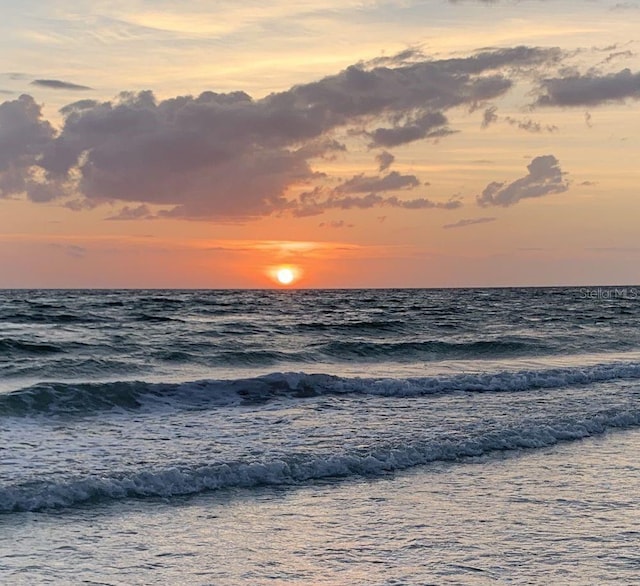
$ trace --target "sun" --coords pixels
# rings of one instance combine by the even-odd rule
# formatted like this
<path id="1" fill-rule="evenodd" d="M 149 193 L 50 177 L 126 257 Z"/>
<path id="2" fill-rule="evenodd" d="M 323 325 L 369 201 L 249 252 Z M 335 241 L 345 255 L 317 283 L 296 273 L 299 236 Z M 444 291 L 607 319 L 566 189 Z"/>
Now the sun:
<path id="1" fill-rule="evenodd" d="M 276 278 L 279 283 L 283 285 L 289 285 L 294 281 L 295 277 L 293 270 L 289 268 L 284 267 L 279 269 L 278 269 L 276 274 Z"/>
<path id="2" fill-rule="evenodd" d="M 287 264 L 285 265 L 277 265 L 269 267 L 266 272 L 267 276 L 281 286 L 288 286 L 296 283 L 302 278 L 302 269 L 295 265 Z"/>

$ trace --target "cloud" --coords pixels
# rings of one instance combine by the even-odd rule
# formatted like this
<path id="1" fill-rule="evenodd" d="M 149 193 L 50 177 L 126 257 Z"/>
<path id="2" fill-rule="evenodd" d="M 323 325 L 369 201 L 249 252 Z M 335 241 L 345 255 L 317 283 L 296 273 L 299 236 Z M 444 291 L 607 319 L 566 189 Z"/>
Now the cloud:
<path id="1" fill-rule="evenodd" d="M 356 195 L 342 195 L 336 190 L 328 190 L 321 188 L 317 188 L 312 191 L 303 193 L 300 198 L 300 205 L 293 210 L 293 214 L 298 217 L 318 215 L 332 209 L 348 210 L 355 209 L 370 209 L 376 207 L 390 207 L 402 209 L 445 209 L 450 210 L 460 208 L 462 204 L 459 199 L 451 199 L 445 202 L 435 202 L 426 198 L 403 199 L 396 196 L 383 196 L 378 193 L 370 193 L 364 196 Z"/>
<path id="2" fill-rule="evenodd" d="M 336 193 L 353 193 L 376 192 L 381 192 L 405 189 L 411 189 L 420 185 L 419 179 L 414 175 L 403 175 L 396 171 L 393 171 L 383 177 L 371 176 L 357 175 L 344 182 L 335 189 Z"/>
<path id="3" fill-rule="evenodd" d="M 498 120 L 497 109 L 494 105 L 485 109 L 483 114 L 482 127 L 486 128 Z"/>
<path id="4" fill-rule="evenodd" d="M 79 259 L 84 257 L 88 251 L 85 247 L 73 244 L 50 243 L 49 247 L 62 250 L 64 254 L 73 258 Z"/>
<path id="5" fill-rule="evenodd" d="M 480 217 L 482 218 L 468 219 L 462 219 L 455 223 L 447 224 L 442 227 L 445 229 L 451 229 L 460 228 L 472 225 L 492 222 L 496 220 L 496 217 Z"/>
<path id="6" fill-rule="evenodd" d="M 633 58 L 637 54 L 630 50 L 623 50 L 619 51 L 616 51 L 609 54 L 601 63 L 609 63 L 614 60 L 621 58 Z"/>
<path id="7" fill-rule="evenodd" d="M 613 101 L 623 101 L 627 99 L 640 99 L 640 72 L 632 73 L 630 69 L 624 69 L 616 73 L 601 75 L 591 73 L 584 75 L 573 75 L 565 77 L 545 79 L 541 83 L 541 89 L 544 93 L 538 97 L 535 103 L 540 106 L 594 106 Z"/>
<path id="8" fill-rule="evenodd" d="M 31 82 L 31 85 L 34 85 L 51 89 L 69 90 L 76 91 L 84 91 L 94 89 L 87 86 L 75 84 L 70 82 L 63 81 L 54 79 L 38 79 Z"/>
<path id="9" fill-rule="evenodd" d="M 378 171 L 382 172 L 388 169 L 392 165 L 395 160 L 395 156 L 392 154 L 385 150 L 380 153 L 374 158 L 379 165 Z"/>
<path id="10" fill-rule="evenodd" d="M 453 133 L 454 132 L 446 127 L 447 119 L 441 112 L 432 112 L 424 115 L 414 120 L 408 121 L 403 124 L 389 128 L 382 127 L 376 129 L 368 135 L 372 138 L 371 147 L 392 147 L 408 143 L 427 138 L 439 138 Z"/>
<path id="11" fill-rule="evenodd" d="M 503 117 L 504 119 L 509 125 L 514 126 L 522 130 L 533 133 L 550 132 L 554 132 L 558 130 L 558 127 L 554 125 L 544 125 L 531 119 L 519 120 L 510 116 Z"/>
<path id="12" fill-rule="evenodd" d="M 134 207 L 126 206 L 113 215 L 106 218 L 108 220 L 134 220 L 151 219 L 156 217 L 148 206 L 144 204 Z"/>
<path id="13" fill-rule="evenodd" d="M 121 220 L 157 206 L 163 206 L 160 216 L 191 219 L 242 220 L 284 213 L 304 214 L 313 210 L 296 194 L 331 179 L 313 168 L 319 159 L 345 155 L 345 145 L 335 140 L 336 133 L 365 137 L 374 146 L 387 146 L 446 136 L 456 130 L 449 128 L 445 112 L 463 105 L 470 109 L 511 90 L 520 69 L 556 62 L 559 50 L 517 47 L 508 49 L 488 49 L 462 58 L 430 60 L 415 51 L 382 65 L 363 64 L 351 66 L 334 75 L 256 99 L 241 91 L 226 93 L 205 92 L 197 96 L 179 96 L 159 101 L 152 92 L 122 93 L 112 101 L 79 100 L 62 108 L 63 124 L 58 133 L 41 116 L 40 107 L 28 95 L 0 106 L 0 188 L 4 197 L 25 192 L 32 201 L 60 200 L 79 210 L 105 203 L 122 203 Z M 408 200 L 379 195 L 388 191 L 416 187 L 419 177 L 391 173 L 379 178 L 361 177 L 343 183 L 341 192 L 324 199 L 315 197 L 316 209 L 383 206 L 421 208 L 458 206 L 459 202 L 441 204 L 422 198 Z M 382 173 L 391 164 L 390 153 L 378 162 Z"/>
<path id="14" fill-rule="evenodd" d="M 556 131 L 558 128 L 554 125 L 543 125 L 530 119 L 520 120 L 510 116 L 506 116 L 501 119 L 510 125 L 529 132 L 535 133 L 539 133 L 543 131 L 552 132 Z M 482 128 L 486 128 L 500 120 L 500 116 L 497 115 L 497 108 L 494 106 L 490 106 L 483 111 L 483 119 L 481 125 Z"/>
<path id="15" fill-rule="evenodd" d="M 508 184 L 496 182 L 490 183 L 476 198 L 478 205 L 485 207 L 490 205 L 507 207 L 515 204 L 523 199 L 534 198 L 567 191 L 569 187 L 564 174 L 559 165 L 559 161 L 552 155 L 545 155 L 534 158 L 528 166 L 528 171 L 527 175 Z"/>
<path id="16" fill-rule="evenodd" d="M 32 168 L 37 162 L 42 148 L 50 144 L 55 134 L 54 130 L 50 123 L 42 119 L 41 107 L 28 95 L 22 95 L 17 99 L 0 104 L 0 198 L 32 189 L 35 202 L 44 200 L 34 187 L 32 176 Z"/>
<path id="17" fill-rule="evenodd" d="M 351 223 L 347 223 L 343 220 L 334 220 L 336 221 L 322 222 L 318 225 L 319 227 L 336 228 L 351 228 L 355 225 Z"/>

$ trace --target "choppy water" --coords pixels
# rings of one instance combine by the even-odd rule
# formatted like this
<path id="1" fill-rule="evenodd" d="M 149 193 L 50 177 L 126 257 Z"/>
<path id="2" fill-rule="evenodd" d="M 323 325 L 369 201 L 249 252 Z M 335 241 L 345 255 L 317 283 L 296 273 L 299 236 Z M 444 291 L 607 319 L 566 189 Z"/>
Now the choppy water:
<path id="1" fill-rule="evenodd" d="M 7 291 L 0 293 L 0 546 L 6 555 L 0 565 L 8 583 L 82 583 L 178 583 L 209 584 L 254 583 L 401 584 L 525 580 L 527 573 L 485 550 L 491 542 L 477 518 L 472 530 L 483 544 L 478 559 L 462 547 L 448 555 L 428 535 L 443 537 L 446 522 L 464 542 L 464 530 L 461 478 L 469 480 L 463 491 L 466 508 L 505 507 L 486 495 L 492 477 L 506 466 L 535 497 L 530 507 L 558 506 L 557 462 L 583 471 L 572 490 L 594 500 L 603 488 L 583 470 L 594 450 L 584 449 L 586 438 L 633 437 L 640 426 L 640 297 L 633 288 L 585 289 L 270 291 Z M 352 560 L 353 579 L 322 570 L 323 549 L 307 525 L 315 563 L 301 542 L 299 556 L 311 565 L 298 568 L 289 546 L 279 556 L 268 543 L 289 527 L 280 506 L 282 499 L 290 504 L 290 530 L 301 531 L 308 510 L 341 535 L 353 535 L 339 550 L 324 549 L 327 560 Z M 540 544 L 550 555 L 535 571 L 558 578 L 574 566 L 562 543 L 544 541 L 545 528 L 540 525 Z M 609 551 L 638 541 L 633 526 L 609 525 L 605 522 L 588 536 Z M 452 508 L 409 528 L 412 506 L 428 512 L 434 492 L 419 485 L 436 486 L 439 500 L 447 493 L 445 476 L 451 484 Z M 167 554 L 145 570 L 130 549 L 141 535 L 131 524 L 146 527 L 146 550 Z M 629 469 L 628 441 L 610 460 L 620 459 L 619 475 L 609 478 L 612 490 L 638 471 Z M 368 580 L 362 577 L 362 561 L 387 551 L 390 565 Z M 248 509 L 259 519 L 264 545 L 244 541 Z M 417 551 L 405 558 L 389 550 L 399 528 Z M 583 583 L 599 583 L 618 574 L 586 566 Z M 94 546 L 93 522 L 110 548 L 111 567 Z M 632 560 L 617 566 L 623 584 L 640 566 Z M 205 554 L 222 534 L 224 546 L 208 565 Z M 168 545 L 161 536 L 169 516 L 178 518 Z M 47 539 L 53 539 L 61 550 L 42 551 Z M 362 493 L 376 494 L 375 512 Z M 376 530 L 363 541 L 369 517 Z M 548 476 L 548 492 L 540 488 L 540 474 Z M 617 518 L 613 503 L 601 514 Z M 537 477 L 526 474 L 534 456 Z"/>

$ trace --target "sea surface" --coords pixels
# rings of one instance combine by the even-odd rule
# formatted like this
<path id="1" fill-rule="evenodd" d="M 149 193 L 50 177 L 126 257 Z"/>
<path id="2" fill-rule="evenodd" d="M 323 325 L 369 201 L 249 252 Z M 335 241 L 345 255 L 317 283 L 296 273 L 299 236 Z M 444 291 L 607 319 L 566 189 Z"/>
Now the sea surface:
<path id="1" fill-rule="evenodd" d="M 56 584 L 338 585 L 503 584 L 640 584 L 640 287 L 586 287 L 533 289 L 181 291 L 151 290 L 0 290 L 0 584 Z"/>

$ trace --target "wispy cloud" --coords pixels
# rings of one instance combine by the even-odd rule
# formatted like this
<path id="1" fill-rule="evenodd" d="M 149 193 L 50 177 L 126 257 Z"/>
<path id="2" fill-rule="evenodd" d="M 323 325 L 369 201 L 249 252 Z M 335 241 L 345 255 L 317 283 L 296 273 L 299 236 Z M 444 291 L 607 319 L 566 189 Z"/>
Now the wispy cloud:
<path id="1" fill-rule="evenodd" d="M 455 223 L 447 224 L 442 227 L 445 229 L 450 229 L 461 228 L 473 225 L 487 223 L 495 221 L 498 218 L 494 217 L 483 217 L 479 218 L 467 219 L 462 219 Z"/>
<path id="2" fill-rule="evenodd" d="M 83 91 L 90 90 L 93 88 L 86 86 L 77 84 L 65 81 L 53 79 L 37 79 L 33 81 L 32 80 L 31 85 L 33 85 L 50 89 L 62 90 Z"/>

